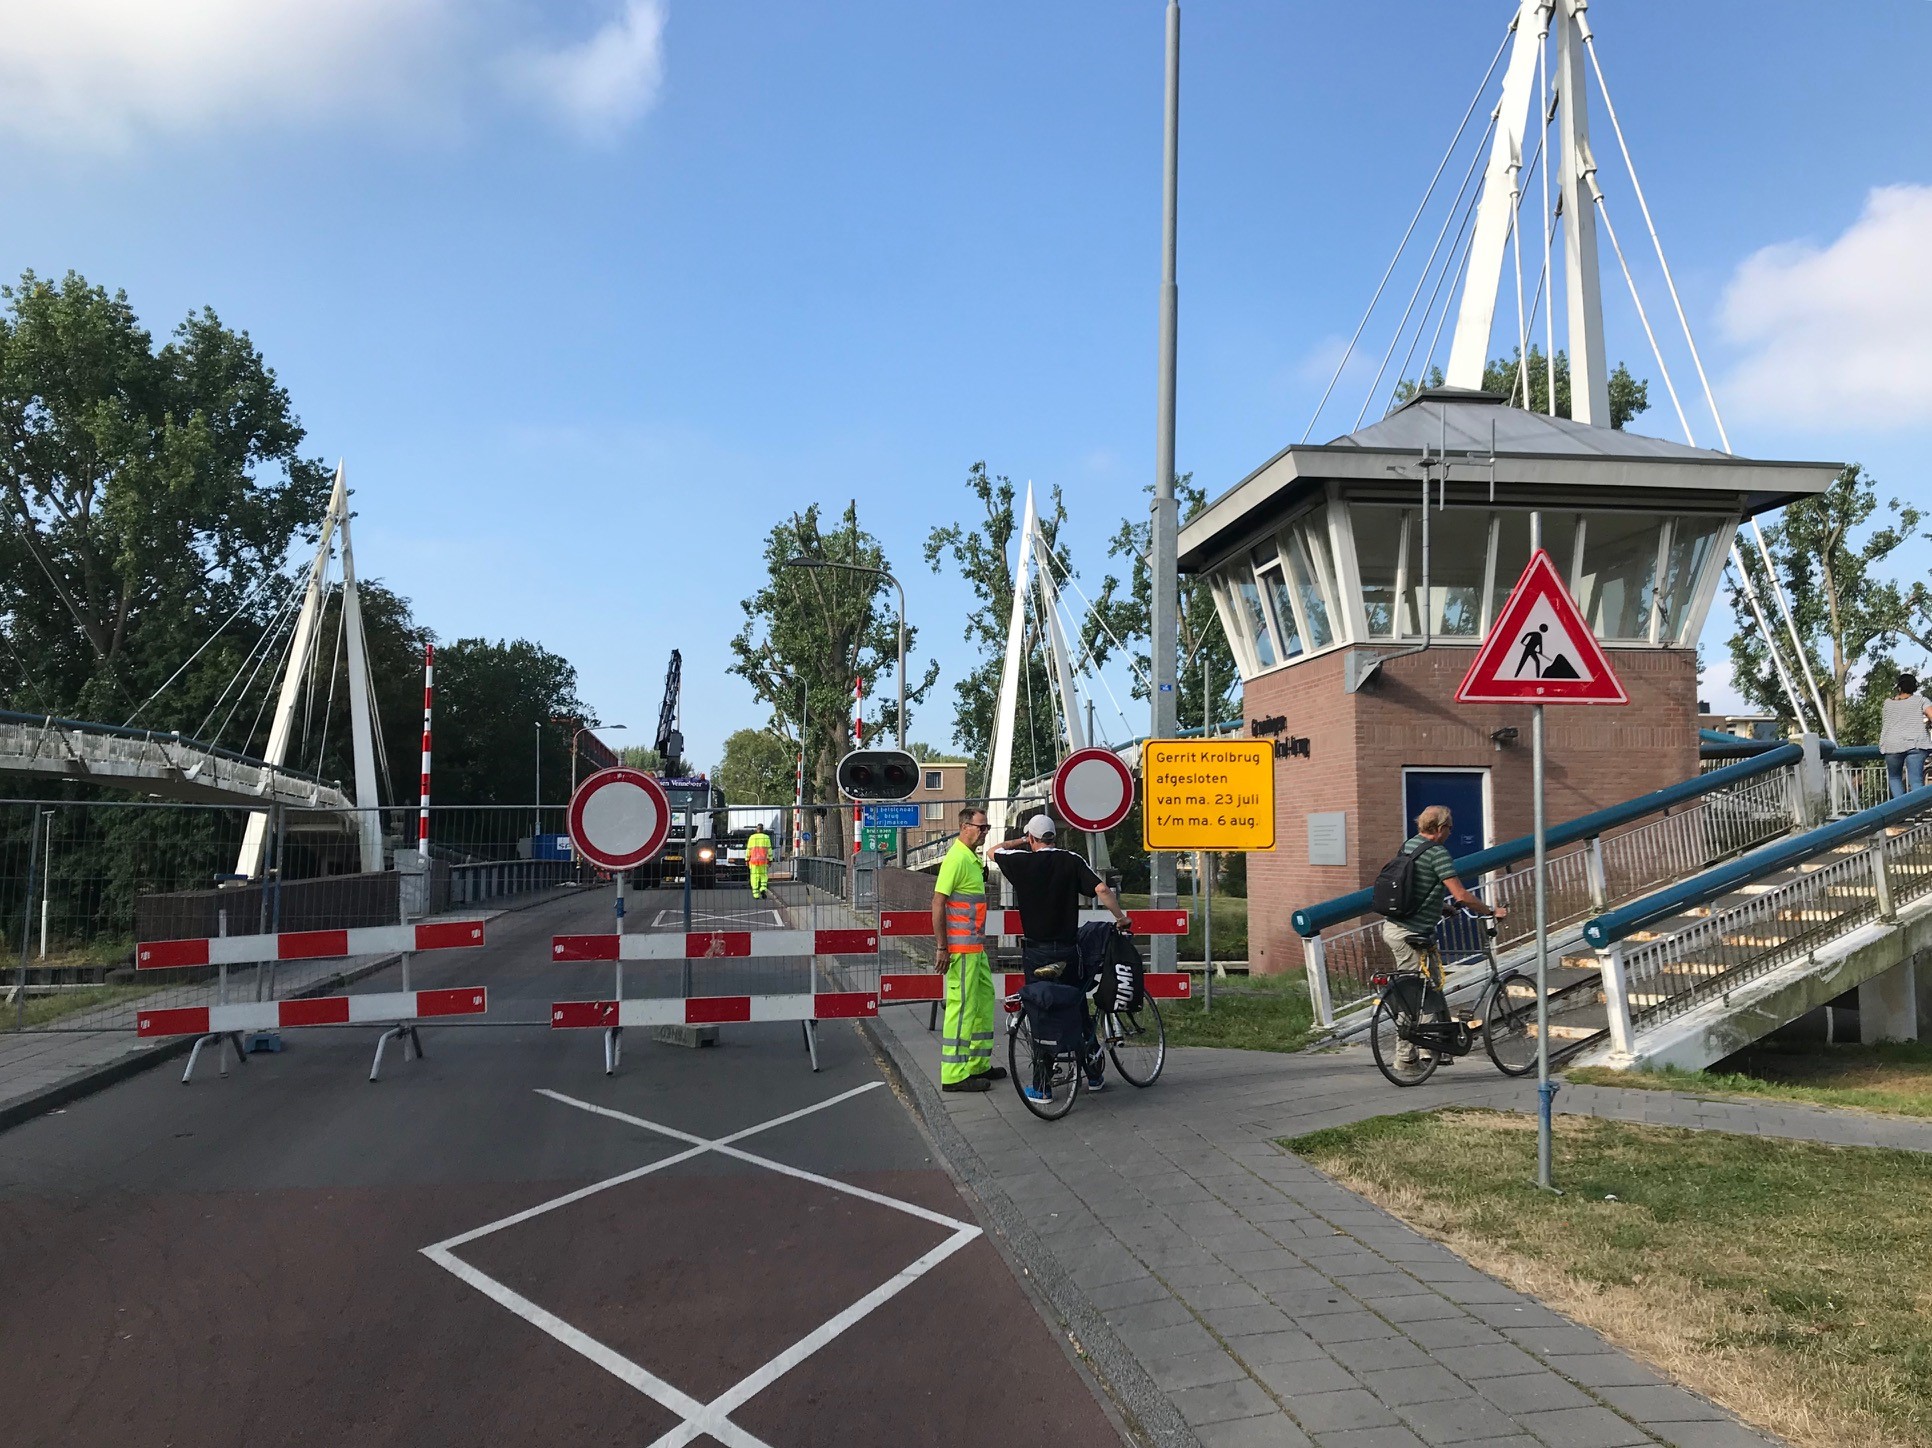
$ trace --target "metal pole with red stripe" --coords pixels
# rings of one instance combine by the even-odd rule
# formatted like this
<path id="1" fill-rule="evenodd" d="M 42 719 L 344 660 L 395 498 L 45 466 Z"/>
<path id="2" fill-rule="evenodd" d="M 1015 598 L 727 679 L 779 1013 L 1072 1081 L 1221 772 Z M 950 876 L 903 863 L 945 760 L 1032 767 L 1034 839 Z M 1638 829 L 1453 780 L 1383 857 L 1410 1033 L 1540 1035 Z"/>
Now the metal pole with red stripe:
<path id="1" fill-rule="evenodd" d="M 423 722 L 422 735 L 418 850 L 426 857 L 428 845 L 432 747 L 431 732 L 433 693 L 433 643 L 425 646 Z"/>

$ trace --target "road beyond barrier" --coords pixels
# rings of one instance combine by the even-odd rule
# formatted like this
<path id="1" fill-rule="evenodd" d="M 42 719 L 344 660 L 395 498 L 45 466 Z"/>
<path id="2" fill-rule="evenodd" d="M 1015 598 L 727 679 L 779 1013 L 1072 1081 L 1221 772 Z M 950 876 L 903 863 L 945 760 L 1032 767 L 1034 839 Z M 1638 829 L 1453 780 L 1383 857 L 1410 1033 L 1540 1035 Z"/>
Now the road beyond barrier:
<path id="1" fill-rule="evenodd" d="M 392 1038 L 402 1043 L 405 1060 L 424 1056 L 417 1025 L 421 1020 L 487 1013 L 487 989 L 472 987 L 231 1003 L 227 1001 L 227 966 L 404 952 L 404 986 L 408 987 L 407 952 L 475 948 L 484 945 L 484 921 L 476 920 L 214 937 L 138 943 L 134 957 L 139 970 L 218 967 L 217 1000 L 211 1005 L 138 1011 L 135 1030 L 139 1037 L 197 1036 L 181 1080 L 188 1085 L 202 1047 L 216 1042 L 220 1074 L 226 1077 L 225 1047 L 232 1043 L 238 1063 L 247 1063 L 243 1032 L 381 1023 L 390 1027 L 378 1037 L 369 1080 L 378 1080 L 385 1047 Z"/>

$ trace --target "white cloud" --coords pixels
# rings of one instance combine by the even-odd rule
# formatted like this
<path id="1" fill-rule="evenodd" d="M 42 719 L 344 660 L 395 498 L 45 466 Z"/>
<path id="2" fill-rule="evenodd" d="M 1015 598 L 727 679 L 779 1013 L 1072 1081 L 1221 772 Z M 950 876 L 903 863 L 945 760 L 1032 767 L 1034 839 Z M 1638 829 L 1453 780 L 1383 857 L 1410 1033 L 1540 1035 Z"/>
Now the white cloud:
<path id="1" fill-rule="evenodd" d="M 446 128 L 508 88 L 580 133 L 608 134 L 645 113 L 662 78 L 663 0 L 597 0 L 603 24 L 586 39 L 554 35 L 548 6 L 528 0 L 59 0 L 59 4 L 13 0 L 0 27 L 0 129 L 52 150 L 120 152 L 156 138 L 330 123 L 402 122 L 417 130 Z"/>
<path id="2" fill-rule="evenodd" d="M 1783 422 L 1907 426 L 1932 422 L 1932 266 L 1932 186 L 1898 185 L 1873 189 L 1861 217 L 1827 246 L 1790 243 L 1767 248 L 1744 260 L 1731 280 L 1723 304 L 1723 328 L 1746 354 L 1726 383 L 1740 413 Z"/>
<path id="3" fill-rule="evenodd" d="M 516 63 L 527 90 L 583 137 L 601 140 L 640 118 L 655 103 L 662 79 L 665 12 L 661 0 L 623 0 L 620 11 L 589 38 L 556 48 L 530 51 Z"/>

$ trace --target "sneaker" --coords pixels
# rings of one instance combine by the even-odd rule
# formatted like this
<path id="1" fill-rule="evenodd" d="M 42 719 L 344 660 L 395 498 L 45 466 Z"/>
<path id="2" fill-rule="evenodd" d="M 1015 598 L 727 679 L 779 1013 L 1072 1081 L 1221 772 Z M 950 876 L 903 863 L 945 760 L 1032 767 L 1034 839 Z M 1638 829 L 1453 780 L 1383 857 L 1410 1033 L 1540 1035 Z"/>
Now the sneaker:
<path id="1" fill-rule="evenodd" d="M 992 1081 L 984 1074 L 970 1077 L 960 1081 L 942 1084 L 941 1089 L 945 1092 L 986 1092 L 991 1090 Z"/>
<path id="2" fill-rule="evenodd" d="M 1104 1077 L 1100 1076 L 1089 1075 L 1086 1079 L 1086 1088 L 1089 1093 L 1095 1093 L 1102 1092 L 1105 1088 Z"/>
<path id="3" fill-rule="evenodd" d="M 1053 1098 L 1048 1091 L 1038 1086 L 1030 1086 L 1024 1089 L 1025 1099 L 1038 1104 L 1050 1104 Z"/>
<path id="4" fill-rule="evenodd" d="M 983 1071 L 976 1073 L 972 1079 L 981 1079 L 991 1082 L 995 1082 L 1007 1079 L 1008 1075 L 1006 1068 L 998 1066 L 992 1066 Z"/>

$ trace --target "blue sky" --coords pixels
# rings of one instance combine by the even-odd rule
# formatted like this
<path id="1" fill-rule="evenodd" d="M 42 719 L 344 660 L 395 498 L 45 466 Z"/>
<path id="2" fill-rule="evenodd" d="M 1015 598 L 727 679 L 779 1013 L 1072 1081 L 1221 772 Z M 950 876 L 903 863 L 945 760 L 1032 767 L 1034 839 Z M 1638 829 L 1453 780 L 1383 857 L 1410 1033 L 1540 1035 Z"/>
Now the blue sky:
<path id="1" fill-rule="evenodd" d="M 913 733 L 941 742 L 968 593 L 919 559 L 927 529 L 962 516 L 970 464 L 1064 488 L 1076 517 L 1074 561 L 1097 582 L 1103 543 L 1152 477 L 1162 12 L 1159 0 L 806 5 L 735 0 L 185 1 L 166 16 L 132 0 L 71 0 L 0 38 L 0 270 L 77 271 L 128 296 L 157 332 L 204 303 L 253 335 L 292 393 L 318 454 L 346 457 L 356 494 L 358 567 L 402 591 L 440 636 L 529 636 L 571 657 L 598 713 L 648 732 L 670 647 L 686 655 L 686 733 L 700 761 L 761 713 L 723 664 L 770 525 L 794 507 L 854 499 L 904 578 L 922 654 L 940 659 L 943 683 Z M 1590 10 L 1613 91 L 1739 452 L 1866 462 L 1889 491 L 1932 501 L 1922 462 L 1932 438 L 1932 169 L 1922 65 L 1932 48 L 1932 3 L 1703 5 L 1601 0 Z M 1195 0 L 1184 8 L 1179 460 L 1217 491 L 1297 437 L 1513 8 L 1503 0 L 1351 6 Z M 1678 434 L 1616 274 L 1609 274 L 1611 353 L 1654 381 L 1643 431 Z M 1599 114 L 1596 147 L 1627 247 L 1642 235 L 1633 200 L 1610 181 L 1614 140 Z M 1363 394 L 1348 378 L 1316 436 L 1346 431 Z"/>

